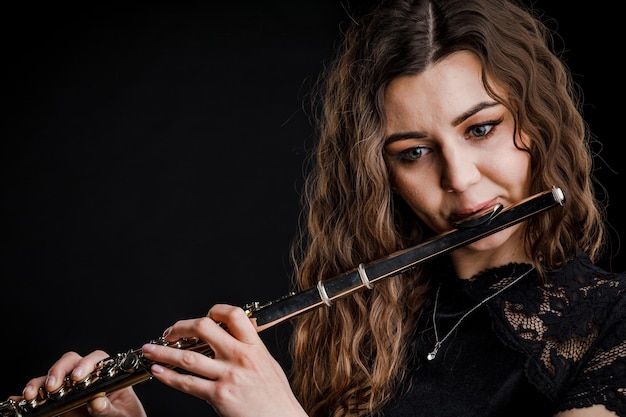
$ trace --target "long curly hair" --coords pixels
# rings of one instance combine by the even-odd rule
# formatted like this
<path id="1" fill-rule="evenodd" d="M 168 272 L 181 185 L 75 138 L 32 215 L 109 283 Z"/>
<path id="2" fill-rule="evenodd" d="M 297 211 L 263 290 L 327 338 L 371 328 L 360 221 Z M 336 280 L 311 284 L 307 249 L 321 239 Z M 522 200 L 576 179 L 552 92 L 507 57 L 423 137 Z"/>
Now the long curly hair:
<path id="1" fill-rule="evenodd" d="M 305 219 L 293 250 L 297 290 L 303 290 L 358 266 L 422 241 L 431 233 L 391 190 L 389 173 L 383 157 L 385 124 L 383 95 L 389 82 L 399 76 L 421 73 L 430 65 L 460 50 L 473 52 L 482 64 L 482 78 L 487 92 L 511 111 L 516 121 L 514 140 L 522 130 L 530 139 L 532 193 L 538 193 L 556 185 L 564 190 L 568 203 L 562 209 L 546 211 L 527 220 L 524 230 L 526 246 L 539 271 L 560 266 L 575 250 L 584 250 L 595 260 L 603 252 L 605 234 L 603 209 L 595 197 L 590 144 L 591 136 L 581 114 L 581 96 L 567 68 L 554 47 L 553 34 L 530 7 L 504 0 L 391 0 L 371 8 L 345 30 L 342 43 L 320 83 L 319 135 L 303 193 Z M 393 396 L 408 361 L 407 342 L 418 318 L 429 287 L 426 265 L 378 283 L 373 291 L 361 291 L 335 301 L 330 308 L 319 308 L 297 318 L 291 347 L 293 356 L 292 381 L 294 391 L 311 416 L 352 416 L 373 413 Z M 508 96 L 498 97 L 489 82 L 497 84 Z"/>

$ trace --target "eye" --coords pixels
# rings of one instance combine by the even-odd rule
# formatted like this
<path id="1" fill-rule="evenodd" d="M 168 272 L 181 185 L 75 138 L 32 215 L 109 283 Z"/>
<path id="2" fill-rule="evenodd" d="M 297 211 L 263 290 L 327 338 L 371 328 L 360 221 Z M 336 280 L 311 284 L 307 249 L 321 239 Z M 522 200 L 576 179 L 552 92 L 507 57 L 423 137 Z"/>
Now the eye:
<path id="1" fill-rule="evenodd" d="M 489 125 L 483 124 L 484 125 L 480 125 L 472 127 L 469 131 L 469 132 L 471 136 L 480 137 L 486 136 L 491 130 L 493 127 L 493 125 Z"/>
<path id="2" fill-rule="evenodd" d="M 503 118 L 495 121 L 490 121 L 475 125 L 471 126 L 467 131 L 468 136 L 471 138 L 475 138 L 482 139 L 486 138 L 490 136 L 495 132 L 494 130 L 503 120 Z"/>
<path id="3" fill-rule="evenodd" d="M 405 160 L 414 161 L 418 160 L 428 153 L 429 149 L 426 147 L 418 146 L 407 149 L 403 151 L 398 154 L 398 159 Z"/>

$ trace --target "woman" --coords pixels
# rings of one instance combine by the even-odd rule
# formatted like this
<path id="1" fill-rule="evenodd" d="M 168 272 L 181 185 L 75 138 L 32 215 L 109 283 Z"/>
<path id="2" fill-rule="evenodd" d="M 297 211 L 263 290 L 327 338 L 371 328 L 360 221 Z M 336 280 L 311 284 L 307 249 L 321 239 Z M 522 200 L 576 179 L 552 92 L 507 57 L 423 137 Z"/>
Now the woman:
<path id="1" fill-rule="evenodd" d="M 498 415 L 621 416 L 626 414 L 625 274 L 606 273 L 592 263 L 601 257 L 606 237 L 603 209 L 594 198 L 588 131 L 579 111 L 579 99 L 566 67 L 549 48 L 549 32 L 531 13 L 505 0 L 398 0 L 372 10 L 346 32 L 342 48 L 327 76 L 315 163 L 305 190 L 308 218 L 300 252 L 295 252 L 298 289 L 309 289 L 324 280 L 453 228 L 453 224 L 499 204 L 509 206 L 555 185 L 563 188 L 568 201 L 562 209 L 550 210 L 377 285 L 374 291 L 361 291 L 299 317 L 294 325 L 292 374 L 290 380 L 264 347 L 253 324 L 239 307 L 215 305 L 204 318 L 179 321 L 163 333 L 168 342 L 195 336 L 207 342 L 216 354 L 211 358 L 185 350 L 150 344 L 143 346 L 145 358 L 185 370 L 184 374 L 157 364 L 151 368 L 154 377 L 167 385 L 207 401 L 221 416 L 350 416 L 354 415 L 417 416 L 494 416 Z M 54 392 L 65 374 L 80 382 L 107 353 L 99 351 L 83 357 L 70 351 L 52 366 L 47 376 L 31 380 L 22 394 L 26 400 L 34 399 L 40 386 Z M 146 415 L 130 387 L 70 412 L 66 416 L 139 416 Z"/>

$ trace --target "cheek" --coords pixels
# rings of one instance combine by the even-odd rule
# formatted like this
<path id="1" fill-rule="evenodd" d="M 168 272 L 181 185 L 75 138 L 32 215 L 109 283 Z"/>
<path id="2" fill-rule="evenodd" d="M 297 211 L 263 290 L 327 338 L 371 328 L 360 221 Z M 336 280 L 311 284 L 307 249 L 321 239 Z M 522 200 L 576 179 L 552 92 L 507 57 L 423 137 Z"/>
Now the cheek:
<path id="1" fill-rule="evenodd" d="M 523 173 L 530 174 L 530 165 L 531 159 L 530 152 L 522 149 L 530 149 L 530 140 L 526 135 L 522 133 L 519 145 L 522 150 L 519 149 L 513 145 L 513 157 L 517 162 L 517 166 Z"/>
<path id="2" fill-rule="evenodd" d="M 519 184 L 525 188 L 527 188 L 530 181 L 530 155 L 524 151 L 515 150 L 514 152 L 510 154 L 508 158 L 504 158 L 500 165 L 500 169 L 502 169 L 511 180 Z"/>
<path id="3" fill-rule="evenodd" d="M 497 149 L 490 153 L 488 157 L 481 159 L 480 168 L 482 175 L 488 178 L 495 183 L 505 187 L 520 197 L 524 195 L 530 184 L 530 155 L 528 152 L 515 148 L 511 142 L 511 145 Z"/>
<path id="4" fill-rule="evenodd" d="M 404 200 L 414 213 L 421 221 L 425 226 L 435 233 L 439 233 L 443 232 L 449 228 L 448 223 L 441 216 L 439 212 L 441 205 L 440 200 L 437 200 L 431 192 L 427 196 L 423 193 L 413 192 L 403 196 Z"/>
<path id="5" fill-rule="evenodd" d="M 401 188 L 409 190 L 413 190 L 417 189 L 422 192 L 430 191 L 434 188 L 440 187 L 441 183 L 441 163 L 436 156 L 428 155 L 418 163 L 413 164 L 409 163 L 405 164 L 398 164 L 392 167 L 391 174 L 397 188 Z"/>
<path id="6" fill-rule="evenodd" d="M 393 185 L 394 191 L 402 196 L 404 200 L 408 203 L 416 199 L 416 193 L 419 197 L 419 188 L 414 176 L 404 173 L 400 170 L 398 170 L 393 173 Z"/>
<path id="7" fill-rule="evenodd" d="M 439 199 L 435 188 L 428 184 L 428 181 L 421 178 L 418 180 L 410 179 L 415 177 L 399 177 L 396 182 L 395 190 L 403 199 L 416 215 L 426 224 L 433 229 L 437 229 L 435 218 L 437 218 L 438 209 L 441 207 L 441 199 Z"/>
<path id="8" fill-rule="evenodd" d="M 430 175 L 429 171 L 422 171 L 417 173 L 409 169 L 396 168 L 391 171 L 392 184 L 395 192 L 402 196 L 405 201 L 418 215 L 422 212 L 427 212 L 432 211 L 432 206 L 437 205 L 437 199 L 435 196 L 438 180 L 434 175 Z"/>

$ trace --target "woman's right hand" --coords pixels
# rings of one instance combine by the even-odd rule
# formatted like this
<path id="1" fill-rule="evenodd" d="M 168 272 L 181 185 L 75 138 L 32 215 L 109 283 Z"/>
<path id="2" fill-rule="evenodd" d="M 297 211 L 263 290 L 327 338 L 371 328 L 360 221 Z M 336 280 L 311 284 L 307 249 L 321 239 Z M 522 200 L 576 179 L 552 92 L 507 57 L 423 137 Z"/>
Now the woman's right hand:
<path id="1" fill-rule="evenodd" d="M 98 362 L 109 357 L 105 351 L 97 350 L 83 357 L 75 352 L 65 353 L 49 370 L 47 375 L 34 378 L 27 383 L 22 396 L 12 396 L 8 398 L 14 401 L 19 401 L 23 399 L 29 401 L 36 398 L 40 387 L 44 387 L 47 392 L 53 392 L 60 388 L 64 382 L 65 377 L 69 374 L 73 381 L 81 381 L 94 370 Z M 66 417 L 146 417 L 146 412 L 131 386 L 113 392 L 109 395 L 95 398 L 84 405 L 60 415 Z"/>

